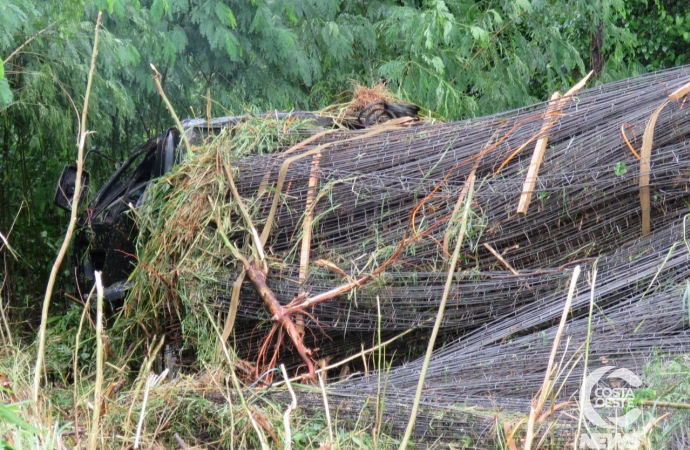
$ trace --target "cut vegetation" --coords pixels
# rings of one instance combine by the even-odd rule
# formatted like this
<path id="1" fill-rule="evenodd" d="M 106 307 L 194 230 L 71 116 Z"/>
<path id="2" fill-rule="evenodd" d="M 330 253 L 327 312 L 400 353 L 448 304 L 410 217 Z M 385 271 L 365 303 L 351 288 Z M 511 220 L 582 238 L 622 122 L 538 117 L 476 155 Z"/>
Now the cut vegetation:
<path id="1" fill-rule="evenodd" d="M 690 248 L 687 235 L 690 183 L 690 106 L 686 105 L 690 68 L 679 68 L 583 90 L 581 85 L 550 102 L 479 119 L 448 123 L 378 115 L 363 129 L 322 129 L 310 118 L 249 117 L 210 134 L 208 122 L 190 126 L 184 162 L 148 186 L 141 206 L 129 210 L 139 229 L 132 285 L 123 308 L 105 323 L 106 365 L 96 368 L 88 355 L 47 370 L 55 382 L 39 403 L 27 404 L 30 370 L 24 350 L 5 351 L 0 369 L 4 422 L 0 431 L 8 447 L 21 448 L 51 439 L 69 448 L 86 442 L 88 433 L 98 432 L 99 446 L 146 448 L 395 448 L 404 439 L 421 373 L 425 376 L 409 441 L 417 448 L 567 448 L 594 448 L 597 433 L 618 433 L 646 448 L 689 447 L 687 413 L 690 381 L 687 356 L 690 343 Z M 600 412 L 601 417 L 621 416 L 636 406 L 643 413 L 629 428 L 597 429 L 581 411 L 590 399 L 580 393 L 586 375 L 606 365 L 629 370 L 644 382 L 627 407 Z M 372 101 L 391 102 L 383 89 L 357 89 L 353 103 L 328 112 L 337 121 L 365 110 Z M 100 430 L 91 430 L 88 407 L 96 374 L 103 377 Z M 96 350 L 88 316 L 71 315 L 84 331 L 76 337 L 81 353 Z M 48 333 L 48 349 L 73 349 L 76 342 Z M 433 330 L 436 342 L 427 364 L 423 358 Z"/>

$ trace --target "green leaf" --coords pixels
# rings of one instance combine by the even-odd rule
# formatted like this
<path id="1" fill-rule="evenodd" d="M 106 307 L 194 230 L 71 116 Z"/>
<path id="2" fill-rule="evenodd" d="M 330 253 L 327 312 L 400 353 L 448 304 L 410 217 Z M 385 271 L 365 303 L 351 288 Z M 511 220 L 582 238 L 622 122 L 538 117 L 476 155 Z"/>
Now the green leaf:
<path id="1" fill-rule="evenodd" d="M 0 81 L 0 108 L 4 107 L 12 102 L 13 98 L 12 92 L 8 83 L 6 79 L 2 78 Z"/>
<path id="2" fill-rule="evenodd" d="M 4 77 L 4 65 L 2 61 L 0 59 L 0 79 L 3 79 Z"/>
<path id="3" fill-rule="evenodd" d="M 489 33 L 485 29 L 475 26 L 470 26 L 470 30 L 474 39 L 478 41 L 481 45 L 481 46 L 486 48 L 488 44 L 489 38 Z"/>
<path id="4" fill-rule="evenodd" d="M 438 56 L 434 56 L 430 58 L 426 55 L 422 55 L 422 57 L 427 64 L 431 65 L 434 69 L 439 75 L 443 75 L 443 74 L 445 70 L 445 65 L 442 59 Z"/>
<path id="5" fill-rule="evenodd" d="M 215 11 L 216 15 L 221 22 L 222 23 L 231 27 L 235 29 L 237 25 L 235 17 L 231 9 L 227 6 L 221 2 L 217 2 L 215 7 Z"/>
<path id="6" fill-rule="evenodd" d="M 621 176 L 627 173 L 627 167 L 625 163 L 626 162 L 618 162 L 614 167 L 614 172 L 616 176 Z"/>
<path id="7" fill-rule="evenodd" d="M 492 9 L 491 9 L 486 12 L 493 14 L 494 22 L 499 25 L 503 23 L 503 20 L 500 15 L 496 10 Z"/>
<path id="8" fill-rule="evenodd" d="M 156 22 L 160 21 L 163 15 L 167 13 L 169 6 L 167 0 L 154 0 L 151 6 L 150 12 L 152 21 Z"/>
<path id="9" fill-rule="evenodd" d="M 15 411 L 11 406 L 7 406 L 3 404 L 0 404 L 0 421 L 5 421 L 13 424 L 25 430 L 30 431 L 34 433 L 38 433 L 39 431 L 37 428 L 30 424 L 25 422 L 21 417 L 17 415 Z"/>
<path id="10" fill-rule="evenodd" d="M 517 8 L 520 12 L 524 12 L 531 13 L 532 11 L 532 6 L 529 1 L 530 0 L 516 0 L 515 4 L 516 4 Z"/>

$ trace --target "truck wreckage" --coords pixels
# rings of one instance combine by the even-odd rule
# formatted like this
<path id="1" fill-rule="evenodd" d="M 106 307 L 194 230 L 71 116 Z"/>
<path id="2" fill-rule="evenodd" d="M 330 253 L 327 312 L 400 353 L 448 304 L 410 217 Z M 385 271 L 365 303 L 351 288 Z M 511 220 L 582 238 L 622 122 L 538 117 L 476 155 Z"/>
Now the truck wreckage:
<path id="1" fill-rule="evenodd" d="M 183 159 L 186 149 L 182 148 L 179 129 L 173 127 L 135 148 L 131 155 L 99 190 L 78 222 L 78 231 L 74 252 L 79 260 L 78 271 L 78 283 L 80 292 L 88 292 L 94 284 L 94 271 L 102 271 L 105 301 L 115 302 L 123 300 L 129 285 L 126 281 L 134 267 L 135 240 L 137 232 L 134 221 L 126 212 L 131 208 L 139 207 L 144 200 L 146 189 L 151 181 L 166 174 Z M 403 117 L 417 117 L 419 107 L 408 104 L 401 104 L 381 100 L 368 104 L 354 117 L 347 117 L 340 120 L 309 112 L 275 112 L 266 114 L 219 118 L 208 121 L 201 119 L 185 120 L 182 124 L 191 142 L 201 143 L 204 138 L 221 132 L 251 118 L 260 118 L 272 120 L 299 120 L 312 121 L 316 127 L 327 129 L 343 128 L 352 129 L 363 129 L 393 119 Z M 54 198 L 54 204 L 68 212 L 71 208 L 77 166 L 68 165 L 63 169 Z M 87 171 L 83 177 L 83 185 L 88 187 L 89 175 Z M 85 160 L 90 153 L 100 153 L 94 150 L 86 153 Z"/>
<path id="2" fill-rule="evenodd" d="M 537 430 L 557 447 L 573 443 L 578 425 L 578 391 L 593 364 L 617 366 L 641 375 L 644 363 L 658 353 L 670 357 L 689 352 L 690 335 L 684 298 L 690 277 L 690 252 L 686 245 L 687 196 L 690 191 L 690 111 L 686 102 L 690 86 L 690 68 L 683 67 L 555 96 L 548 102 L 496 115 L 451 123 L 429 123 L 389 114 L 386 121 L 359 115 L 359 127 L 290 114 L 277 121 L 271 117 L 187 122 L 191 146 L 183 150 L 175 128 L 140 147 L 95 197 L 79 225 L 91 231 L 76 248 L 90 248 L 82 273 L 88 285 L 89 270 L 102 268 L 113 297 L 123 301 L 125 310 L 177 340 L 177 362 L 191 345 L 200 359 L 217 351 L 218 334 L 246 364 L 243 369 L 247 381 L 260 388 L 269 384 L 276 367 L 284 363 L 294 376 L 328 373 L 331 414 L 355 423 L 365 413 L 385 418 L 378 425 L 390 436 L 402 436 L 424 360 L 422 356 L 445 292 L 448 298 L 427 375 L 414 437 L 420 442 L 494 445 L 501 434 L 517 441 L 525 435 L 523 416 L 539 404 Z M 301 392 L 302 408 L 323 409 L 320 393 Z M 388 366 L 371 370 L 367 355 L 384 348 Z M 460 245 L 459 267 L 450 271 L 452 248 Z M 551 390 L 547 402 L 537 402 L 547 377 Z M 552 348 L 561 363 L 556 369 L 549 362 Z M 58 191 L 69 192 L 65 175 Z M 281 398 L 285 393 L 269 387 L 270 394 Z M 115 232 L 118 219 L 127 225 Z M 136 218 L 124 212 L 135 208 Z"/>

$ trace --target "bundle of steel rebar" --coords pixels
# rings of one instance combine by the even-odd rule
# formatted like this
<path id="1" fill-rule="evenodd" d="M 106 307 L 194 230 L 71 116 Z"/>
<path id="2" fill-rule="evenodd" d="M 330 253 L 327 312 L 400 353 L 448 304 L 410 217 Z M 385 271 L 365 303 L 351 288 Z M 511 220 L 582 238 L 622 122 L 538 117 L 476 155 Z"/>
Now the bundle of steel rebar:
<path id="1" fill-rule="evenodd" d="M 675 90 L 690 80 L 689 69 L 677 69 L 602 86 L 575 95 L 549 116 L 546 104 L 489 117 L 456 123 L 395 128 L 366 137 L 370 130 L 332 132 L 299 148 L 304 158 L 296 159 L 294 153 L 246 157 L 233 161 L 239 169 L 236 182 L 243 197 L 254 200 L 254 220 L 260 231 L 277 194 L 277 206 L 266 247 L 280 262 L 269 268 L 268 285 L 287 304 L 300 292 L 319 294 L 374 270 L 404 240 L 416 231 L 421 235 L 383 272 L 358 290 L 312 307 L 307 325 L 315 329 L 350 331 L 431 327 L 444 286 L 448 244 L 454 241 L 457 225 L 452 215 L 468 174 L 474 170 L 478 179 L 460 271 L 456 272 L 443 327 L 449 333 L 459 335 L 498 319 L 549 295 L 553 296 L 566 289 L 569 267 L 615 250 L 641 233 L 640 164 L 631 150 L 639 151 L 646 122 L 655 109 Z M 690 121 L 682 100 L 667 105 L 656 124 L 650 177 L 651 219 L 654 229 L 662 229 L 688 210 L 684 197 L 690 185 L 690 171 L 679 162 L 690 158 L 690 148 L 684 138 L 690 130 Z M 498 171 L 516 149 L 546 135 L 549 143 L 536 182 L 530 209 L 525 216 L 515 213 L 534 145 L 526 146 Z M 269 318 L 250 284 L 245 282 L 237 315 L 250 319 Z M 309 247 L 311 263 L 306 276 L 300 279 L 300 250 L 305 215 L 314 216 Z M 218 287 L 216 308 L 226 309 L 234 275 Z M 345 276 L 313 263 L 323 259 L 342 270 Z M 310 177 L 319 179 L 312 191 L 313 203 L 306 211 Z M 286 169 L 279 195 L 266 188 L 276 189 L 283 165 Z"/>
<path id="2" fill-rule="evenodd" d="M 685 234 L 685 216 L 690 210 L 686 197 L 690 189 L 690 116 L 685 94 L 668 97 L 690 83 L 690 68 L 684 67 L 608 84 L 545 103 L 484 118 L 441 124 L 394 122 L 362 130 L 313 130 L 272 153 L 259 155 L 237 150 L 233 134 L 215 142 L 219 149 L 198 172 L 232 178 L 247 211 L 238 210 L 236 195 L 217 190 L 191 197 L 217 208 L 184 247 L 174 250 L 181 263 L 193 252 L 210 257 L 216 269 L 183 288 L 188 291 L 211 279 L 214 288 L 203 301 L 186 301 L 185 307 L 206 320 L 208 308 L 235 317 L 232 341 L 241 356 L 251 361 L 264 351 L 271 316 L 253 284 L 247 280 L 232 294 L 243 267 L 215 236 L 214 229 L 229 228 L 228 241 L 246 255 L 255 254 L 258 235 L 265 240 L 266 285 L 282 305 L 298 306 L 337 287 L 358 285 L 300 310 L 306 345 L 320 350 L 313 356 L 333 362 L 389 339 L 386 355 L 397 354 L 396 365 L 381 378 L 366 367 L 366 358 L 351 364 L 349 377 L 331 386 L 328 392 L 352 407 L 338 410 L 341 417 L 356 418 L 367 403 L 380 401 L 381 390 L 385 392 L 386 422 L 395 433 L 403 429 L 423 364 L 420 359 L 444 293 L 451 251 L 460 235 L 460 208 L 469 195 L 467 179 L 476 178 L 458 269 L 454 272 L 437 347 L 427 372 L 422 412 L 415 433 L 418 438 L 469 436 L 476 441 L 496 439 L 494 413 L 499 410 L 529 413 L 530 402 L 542 386 L 573 270 L 578 263 L 582 269 L 558 351 L 561 369 L 554 378 L 559 390 L 551 396 L 551 402 L 572 402 L 583 380 L 584 343 L 588 336 L 590 365 L 616 365 L 638 373 L 656 351 L 671 355 L 689 351 L 690 331 L 685 300 L 690 272 L 690 253 Z M 187 174 L 165 180 L 176 189 L 206 189 L 211 181 L 197 182 Z M 283 339 L 281 360 L 301 374 L 300 360 L 290 343 Z M 554 417 L 566 437 L 577 423 L 572 414 Z M 546 139 L 543 156 L 535 156 L 535 144 Z M 516 212 L 526 195 L 532 197 L 528 208 Z M 231 175 L 221 170 L 223 157 L 233 168 Z M 589 331 L 590 294 L 596 304 Z M 392 339 L 405 330 L 414 330 L 403 339 Z M 528 180 L 538 159 L 538 175 Z M 594 267 L 599 275 L 592 293 Z M 194 271 L 207 266 L 195 260 Z M 257 232 L 248 229 L 248 215 Z"/>

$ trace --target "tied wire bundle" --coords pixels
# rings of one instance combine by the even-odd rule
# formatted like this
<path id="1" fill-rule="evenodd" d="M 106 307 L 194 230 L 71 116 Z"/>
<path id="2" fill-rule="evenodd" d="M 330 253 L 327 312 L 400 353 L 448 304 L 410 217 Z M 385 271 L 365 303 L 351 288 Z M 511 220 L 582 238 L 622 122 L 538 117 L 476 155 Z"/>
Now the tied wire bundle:
<path id="1" fill-rule="evenodd" d="M 556 321 L 562 312 L 563 293 L 554 293 L 514 312 L 510 317 L 502 317 L 435 351 L 428 370 L 420 414 L 414 435 L 419 442 L 448 442 L 470 438 L 480 445 L 497 445 L 496 432 L 490 432 L 497 423 L 516 423 L 529 412 L 530 402 L 541 388 L 547 368 L 548 357 L 558 328 Z M 659 353 L 668 356 L 686 354 L 690 349 L 690 318 L 685 300 L 690 272 L 690 253 L 685 245 L 685 227 L 678 221 L 597 262 L 599 273 L 595 301 L 600 308 L 593 314 L 589 350 L 590 368 L 614 365 L 642 375 L 644 365 Z M 377 372 L 333 384 L 328 391 L 332 401 L 332 414 L 355 423 L 362 410 L 372 409 L 377 403 L 385 405 L 386 432 L 395 435 L 403 434 L 422 363 L 420 359 L 387 371 L 384 376 L 385 389 L 380 387 Z M 573 442 L 579 414 L 576 399 L 584 376 L 583 358 L 585 340 L 588 334 L 588 307 L 590 291 L 587 279 L 580 279 L 572 307 L 572 317 L 567 324 L 558 349 L 558 356 L 567 362 L 554 378 L 556 391 L 544 410 L 557 406 L 558 410 L 544 425 L 556 429 L 555 443 L 564 446 Z M 317 395 L 305 393 L 301 404 L 315 414 L 322 406 Z M 380 391 L 385 391 L 385 398 L 380 398 Z"/>
<path id="2" fill-rule="evenodd" d="M 347 282 L 347 278 L 311 263 L 305 280 L 300 280 L 299 250 L 309 179 L 316 172 L 319 180 L 310 250 L 312 261 L 323 259 L 335 264 L 352 280 L 377 268 L 411 230 L 408 225 L 413 220 L 414 230 L 425 234 L 406 248 L 397 260 L 375 279 L 347 295 L 319 304 L 308 311 L 318 322 L 305 318 L 308 327 L 332 333 L 381 329 L 391 332 L 414 327 L 431 328 L 443 288 L 447 258 L 442 245 L 458 196 L 475 164 L 478 179 L 468 238 L 443 322 L 444 332 L 457 337 L 549 294 L 561 292 L 567 287 L 569 266 L 611 252 L 639 234 L 641 225 L 638 160 L 630 151 L 620 130 L 625 123 L 626 139 L 639 149 L 643 130 L 651 113 L 672 92 L 690 80 L 688 69 L 679 69 L 623 81 L 584 91 L 566 102 L 557 117 L 545 116 L 545 104 L 479 119 L 447 124 L 423 125 L 393 130 L 367 139 L 351 140 L 368 131 L 345 131 L 326 135 L 299 150 L 305 153 L 327 143 L 332 145 L 323 151 L 316 166 L 312 155 L 290 163 L 266 247 L 281 260 L 269 269 L 268 285 L 286 304 L 303 289 L 314 296 Z M 656 126 L 650 186 L 652 193 L 652 224 L 661 229 L 687 211 L 686 197 L 690 172 L 681 162 L 690 158 L 690 150 L 684 137 L 690 130 L 686 105 L 678 101 L 663 110 Z M 532 152 L 523 149 L 501 171 L 497 170 L 514 150 L 539 134 L 544 120 L 555 120 L 548 132 L 549 142 L 528 214 L 523 217 L 514 213 Z M 286 157 L 278 153 L 265 156 L 251 156 L 234 161 L 239 169 L 236 182 L 243 197 L 253 199 L 263 183 L 274 186 Z M 245 282 L 237 315 L 247 319 L 269 319 L 250 285 Z M 219 283 L 214 305 L 220 311 L 227 310 L 233 274 Z M 259 228 L 270 211 L 272 195 L 257 199 L 254 217 Z M 483 244 L 495 248 L 519 275 L 510 272 Z M 352 341 L 340 341 L 342 349 L 358 345 L 359 335 L 353 334 Z M 380 300 L 382 322 L 378 322 L 376 298 Z M 237 336 L 251 335 L 237 328 Z"/>
<path id="3" fill-rule="evenodd" d="M 238 132 L 216 139 L 206 161 L 197 161 L 194 171 L 184 165 L 167 180 L 177 191 L 209 185 L 234 242 L 246 251 L 252 243 L 228 192 L 220 164 L 232 165 L 235 183 L 258 231 L 270 227 L 265 248 L 268 264 L 267 285 L 284 305 L 302 293 L 312 297 L 377 270 L 410 236 L 416 236 L 386 268 L 361 287 L 309 308 L 304 318 L 306 345 L 320 350 L 314 357 L 340 358 L 375 342 L 377 329 L 385 340 L 413 327 L 419 348 L 401 340 L 385 349 L 407 362 L 386 374 L 387 417 L 405 416 L 421 365 L 419 359 L 443 294 L 449 256 L 457 233 L 456 205 L 470 173 L 477 176 L 467 233 L 442 324 L 441 332 L 426 382 L 428 386 L 415 436 L 433 439 L 460 433 L 493 439 L 487 431 L 496 410 L 529 411 L 529 403 L 541 386 L 573 266 L 580 263 L 586 273 L 596 261 L 599 273 L 590 357 L 638 371 L 657 347 L 672 355 L 688 350 L 687 317 L 683 304 L 688 257 L 682 219 L 688 212 L 690 114 L 684 99 L 670 103 L 660 114 L 655 128 L 650 173 L 652 235 L 641 238 L 640 164 L 637 158 L 649 117 L 674 91 L 690 82 L 690 68 L 679 68 L 600 86 L 568 97 L 554 113 L 545 103 L 492 116 L 453 123 L 392 127 L 373 134 L 370 129 L 331 131 L 303 127 L 294 132 L 280 127 L 251 129 L 239 145 Z M 213 234 L 214 220 L 206 213 L 196 220 L 202 224 L 175 253 L 184 256 L 175 260 L 176 286 L 157 286 L 174 292 L 191 316 L 201 316 L 195 326 L 203 327 L 205 307 L 224 317 L 232 302 L 231 290 L 241 269 Z M 241 356 L 250 361 L 257 357 L 270 317 L 252 285 L 245 281 L 240 290 L 232 341 Z M 578 284 L 566 333 L 559 352 L 568 360 L 579 351 L 587 333 L 589 287 L 583 277 Z M 376 377 L 362 375 L 332 386 L 329 394 L 351 399 L 352 415 L 377 392 Z M 527 215 L 515 212 L 537 138 L 547 136 L 548 142 Z M 581 363 L 557 380 L 564 385 L 555 400 L 571 399 L 585 370 Z M 306 277 L 300 261 L 306 216 L 312 224 Z M 281 360 L 298 372 L 301 363 L 288 342 L 283 344 Z M 267 136 L 277 142 L 273 150 L 256 154 L 251 142 L 265 142 Z M 183 265 L 195 251 L 213 264 L 195 258 L 193 268 Z M 169 209 L 166 222 L 183 216 L 178 207 Z M 562 420 L 564 429 L 572 428 L 572 418 Z M 391 418 L 392 431 L 405 427 Z M 273 222 L 266 223 L 275 202 Z M 176 243 L 174 235 L 163 240 Z"/>

